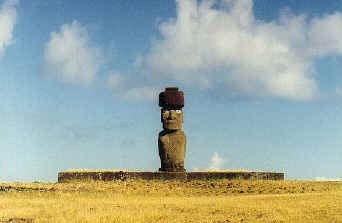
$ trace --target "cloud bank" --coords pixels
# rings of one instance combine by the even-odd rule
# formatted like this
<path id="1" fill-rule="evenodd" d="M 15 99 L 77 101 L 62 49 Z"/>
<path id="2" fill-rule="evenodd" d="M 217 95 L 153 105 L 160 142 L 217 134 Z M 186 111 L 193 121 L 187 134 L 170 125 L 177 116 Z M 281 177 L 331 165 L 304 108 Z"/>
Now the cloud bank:
<path id="1" fill-rule="evenodd" d="M 324 177 L 315 177 L 315 180 L 318 181 L 342 181 L 342 178 L 338 178 Z"/>
<path id="2" fill-rule="evenodd" d="M 115 89 L 120 87 L 125 81 L 125 79 L 122 74 L 121 74 L 118 72 L 115 71 L 111 72 L 111 73 L 107 75 L 107 87 L 110 89 Z"/>
<path id="3" fill-rule="evenodd" d="M 318 93 L 318 86 L 315 76 L 314 63 L 316 59 L 331 55 L 342 55 L 342 24 L 342 14 L 338 12 L 320 17 L 309 18 L 304 15 L 295 15 L 283 12 L 275 21 L 266 21 L 255 19 L 252 0 L 215 0 L 211 1 L 177 0 L 177 16 L 159 24 L 161 38 L 154 42 L 149 52 L 144 56 L 142 64 L 155 75 L 150 78 L 160 79 L 166 81 L 174 81 L 203 89 L 222 89 L 228 93 L 237 92 L 243 95 L 270 96 L 298 100 L 310 100 L 316 97 Z"/>
<path id="4" fill-rule="evenodd" d="M 91 45 L 88 33 L 86 28 L 76 21 L 72 21 L 74 22 L 62 25 L 58 32 L 51 32 L 49 41 L 45 45 L 44 57 L 45 61 L 44 72 L 53 77 L 63 82 L 73 84 L 88 84 L 93 81 L 99 70 L 101 62 L 100 48 L 92 47 Z"/>
<path id="5" fill-rule="evenodd" d="M 129 101 L 152 101 L 157 99 L 160 89 L 159 89 L 152 87 L 147 86 L 143 87 L 135 87 L 127 89 L 127 91 L 123 94 L 123 98 Z"/>
<path id="6" fill-rule="evenodd" d="M 12 43 L 13 33 L 13 31 L 17 21 L 17 11 L 18 1 L 14 0 L 8 0 L 3 3 L 0 7 L 0 55 L 4 53 L 5 49 Z"/>
<path id="7" fill-rule="evenodd" d="M 223 163 L 224 165 L 224 160 L 221 158 L 217 152 L 214 152 L 213 156 L 211 158 L 209 168 L 211 170 L 218 170 L 222 169 Z"/>
<path id="8" fill-rule="evenodd" d="M 257 19 L 253 13 L 253 0 L 176 0 L 177 12 L 176 17 L 168 19 L 158 25 L 160 38 L 154 41 L 146 54 L 139 54 L 133 66 L 133 75 L 123 75 L 119 72 L 110 72 L 104 75 L 106 79 L 106 87 L 119 97 L 129 100 L 150 100 L 154 98 L 161 83 L 165 85 L 170 84 L 222 92 L 229 96 L 268 97 L 275 97 L 296 100 L 311 100 L 320 96 L 319 83 L 316 76 L 315 65 L 316 60 L 325 57 L 342 55 L 342 28 L 342 13 L 337 12 L 316 17 L 310 17 L 304 14 L 294 15 L 289 11 L 283 11 L 276 19 L 269 21 Z M 100 49 L 92 46 L 86 27 L 75 21 L 61 26 L 60 30 L 51 33 L 49 41 L 45 45 L 44 57 L 45 61 L 45 73 L 63 82 L 74 84 L 90 84 L 98 74 L 102 64 Z"/>
<path id="9" fill-rule="evenodd" d="M 108 73 L 106 82 L 107 88 L 113 92 L 117 96 L 127 101 L 135 102 L 140 101 L 151 101 L 155 100 L 158 96 L 160 89 L 152 86 L 147 85 L 148 83 L 143 80 L 139 79 L 141 76 L 128 75 L 120 73 L 116 71 L 111 71 L 113 72 Z"/>

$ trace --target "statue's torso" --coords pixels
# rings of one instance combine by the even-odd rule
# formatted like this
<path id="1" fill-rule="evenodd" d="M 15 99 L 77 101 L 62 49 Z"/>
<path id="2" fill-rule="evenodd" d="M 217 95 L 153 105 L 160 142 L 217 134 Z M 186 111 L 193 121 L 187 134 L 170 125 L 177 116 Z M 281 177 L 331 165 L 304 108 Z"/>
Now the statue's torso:
<path id="1" fill-rule="evenodd" d="M 158 141 L 159 154 L 161 158 L 161 160 L 163 160 L 161 169 L 167 170 L 171 170 L 171 169 L 179 171 L 184 171 L 184 162 L 186 147 L 186 138 L 185 133 L 181 130 L 171 131 L 167 131 L 163 130 L 165 131 L 160 132 L 159 136 Z"/>

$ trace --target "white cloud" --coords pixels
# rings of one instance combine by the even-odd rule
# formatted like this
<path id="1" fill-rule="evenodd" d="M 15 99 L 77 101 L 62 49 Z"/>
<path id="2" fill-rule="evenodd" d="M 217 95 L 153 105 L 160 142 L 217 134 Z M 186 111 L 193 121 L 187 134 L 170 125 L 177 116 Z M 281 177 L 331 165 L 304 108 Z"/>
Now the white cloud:
<path id="1" fill-rule="evenodd" d="M 129 88 L 124 94 L 123 98 L 130 101 L 152 101 L 157 99 L 159 90 L 153 87 L 137 87 L 135 88 Z"/>
<path id="2" fill-rule="evenodd" d="M 224 160 L 221 158 L 217 152 L 214 152 L 213 156 L 211 158 L 209 168 L 211 170 L 219 170 L 221 169 L 223 164 L 224 164 Z"/>
<path id="3" fill-rule="evenodd" d="M 45 73 L 46 73 L 63 82 L 74 84 L 88 84 L 94 79 L 99 70 L 101 59 L 99 48 L 93 47 L 91 45 L 88 34 L 87 29 L 78 22 L 74 21 L 71 23 L 62 25 L 59 31 L 51 33 L 49 41 L 46 43 L 44 55 L 45 59 Z"/>
<path id="4" fill-rule="evenodd" d="M 0 54 L 4 53 L 5 49 L 11 44 L 13 36 L 13 32 L 17 19 L 17 10 L 16 8 L 18 4 L 18 1 L 14 0 L 8 0 L 3 3 L 0 7 Z"/>
<path id="5" fill-rule="evenodd" d="M 310 37 L 310 46 L 311 54 L 315 56 L 336 55 L 341 55 L 342 53 L 342 13 L 333 13 L 335 14 L 326 15 L 321 18 L 315 18 L 311 21 L 310 28 L 308 33 Z"/>
<path id="6" fill-rule="evenodd" d="M 342 178 L 338 178 L 324 177 L 316 177 L 315 180 L 318 181 L 342 181 Z"/>
<path id="7" fill-rule="evenodd" d="M 133 79 L 132 75 L 127 76 L 115 71 L 113 71 L 107 75 L 107 88 L 112 91 L 115 95 L 127 101 L 152 101 L 157 99 L 160 90 L 155 87 L 149 86 L 142 86 L 139 84 L 147 84 L 142 80 L 138 80 L 140 76 Z"/>
<path id="8" fill-rule="evenodd" d="M 335 90 L 335 95 L 339 97 L 341 97 L 342 95 L 342 88 L 340 87 L 336 87 Z"/>
<path id="9" fill-rule="evenodd" d="M 177 0 L 177 16 L 159 25 L 161 39 L 154 42 L 153 46 L 150 51 L 145 57 L 143 63 L 153 73 L 164 80 L 175 81 L 194 86 L 214 89 L 220 87 L 229 92 L 238 92 L 249 95 L 270 96 L 299 100 L 311 100 L 318 94 L 317 83 L 315 79 L 314 63 L 316 58 L 332 54 L 342 55 L 342 28 L 342 14 L 338 13 L 310 19 L 303 15 L 293 15 L 289 13 L 282 13 L 277 20 L 268 22 L 256 19 L 253 13 L 253 0 L 215 0 L 211 1 Z"/>
<path id="10" fill-rule="evenodd" d="M 195 171 L 199 171 L 201 170 L 197 167 L 193 167 L 192 170 Z"/>
<path id="11" fill-rule="evenodd" d="M 108 75 L 107 76 L 107 87 L 110 89 L 114 89 L 119 87 L 124 83 L 125 79 L 120 73 L 116 72 L 112 72 Z"/>

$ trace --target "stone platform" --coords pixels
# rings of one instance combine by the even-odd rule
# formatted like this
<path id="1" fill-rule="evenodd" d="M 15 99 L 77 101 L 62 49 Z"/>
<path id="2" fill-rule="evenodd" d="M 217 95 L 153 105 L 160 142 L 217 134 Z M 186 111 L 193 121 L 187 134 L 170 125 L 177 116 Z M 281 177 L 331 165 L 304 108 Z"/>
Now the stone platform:
<path id="1" fill-rule="evenodd" d="M 58 173 L 58 183 L 72 181 L 100 180 L 103 181 L 126 180 L 140 179 L 149 180 L 204 180 L 223 179 L 227 179 L 231 180 L 235 179 L 252 180 L 284 180 L 284 173 L 270 172 L 236 171 L 217 171 L 209 172 L 211 171 L 187 172 L 150 172 L 128 171 L 67 171 Z"/>

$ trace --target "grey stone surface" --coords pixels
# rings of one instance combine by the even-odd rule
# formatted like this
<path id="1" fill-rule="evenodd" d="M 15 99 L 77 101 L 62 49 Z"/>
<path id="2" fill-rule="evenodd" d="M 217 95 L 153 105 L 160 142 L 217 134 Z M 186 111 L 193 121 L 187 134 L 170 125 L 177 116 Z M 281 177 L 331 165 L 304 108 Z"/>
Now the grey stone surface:
<path id="1" fill-rule="evenodd" d="M 181 110 L 184 105 L 184 93 L 180 91 L 175 86 L 170 88 L 166 88 L 165 91 L 160 93 L 159 100 L 159 105 L 162 106 L 161 113 L 161 120 L 163 124 L 163 131 L 160 132 L 158 138 L 158 148 L 161 164 L 160 171 L 175 172 L 185 172 L 184 163 L 185 156 L 186 150 L 186 134 L 182 131 L 183 115 L 183 111 Z"/>
<path id="2" fill-rule="evenodd" d="M 228 179 L 231 180 L 237 179 L 246 180 L 284 180 L 284 173 L 274 172 L 247 172 L 232 172 L 228 171 L 216 172 L 208 172 L 204 171 L 200 172 L 165 172 L 161 171 L 157 172 L 121 171 L 98 171 L 80 172 L 74 171 L 76 172 L 60 172 L 58 175 L 58 181 L 59 183 L 71 181 L 77 181 L 98 180 L 102 181 L 125 180 L 143 179 L 146 180 L 205 180 Z"/>

